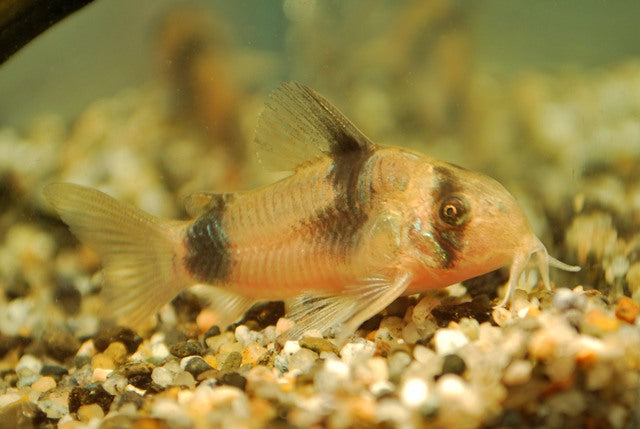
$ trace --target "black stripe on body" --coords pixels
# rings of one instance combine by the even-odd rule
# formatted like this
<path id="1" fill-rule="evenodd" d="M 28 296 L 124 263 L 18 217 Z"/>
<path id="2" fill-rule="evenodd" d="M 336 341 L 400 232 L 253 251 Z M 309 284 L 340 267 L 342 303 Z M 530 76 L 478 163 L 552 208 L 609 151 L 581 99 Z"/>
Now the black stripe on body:
<path id="1" fill-rule="evenodd" d="M 315 216 L 301 223 L 300 229 L 302 233 L 309 233 L 330 247 L 337 249 L 341 258 L 346 258 L 355 244 L 358 233 L 368 219 L 368 210 L 370 206 L 370 200 L 363 200 L 363 195 L 370 198 L 369 181 L 363 174 L 370 174 L 370 170 L 364 168 L 374 152 L 374 145 L 363 146 L 356 137 L 349 134 L 342 128 L 333 128 L 330 124 L 326 124 L 327 130 L 332 132 L 332 145 L 330 155 L 333 161 L 327 177 L 334 189 L 336 197 L 332 204 L 318 211 Z M 362 186 L 367 187 L 367 192 L 363 192 Z"/>
<path id="2" fill-rule="evenodd" d="M 185 258 L 185 265 L 190 273 L 198 280 L 208 283 L 224 282 L 230 274 L 231 258 L 229 251 L 229 239 L 223 225 L 223 219 L 225 211 L 225 205 L 231 198 L 231 195 L 219 196 L 215 204 L 211 204 L 211 209 L 194 221 L 186 231 L 185 244 L 187 251 Z"/>
<path id="3" fill-rule="evenodd" d="M 447 198 L 452 196 L 461 192 L 462 188 L 457 180 L 453 171 L 448 168 L 441 166 L 434 167 L 434 173 L 436 177 L 436 185 L 432 194 L 434 205 L 434 210 L 431 217 L 430 225 L 433 235 L 438 247 L 437 252 L 440 259 L 440 268 L 447 269 L 453 268 L 458 258 L 458 252 L 462 249 L 466 223 L 456 226 L 447 224 L 440 219 L 440 206 Z"/>

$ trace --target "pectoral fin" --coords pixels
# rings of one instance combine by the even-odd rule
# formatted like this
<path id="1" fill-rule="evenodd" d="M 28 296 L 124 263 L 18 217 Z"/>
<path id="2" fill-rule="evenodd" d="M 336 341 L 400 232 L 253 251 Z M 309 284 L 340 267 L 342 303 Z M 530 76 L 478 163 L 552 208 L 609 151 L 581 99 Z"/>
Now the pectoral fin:
<path id="1" fill-rule="evenodd" d="M 318 295 L 306 294 L 295 298 L 291 303 L 291 307 L 287 316 L 296 322 L 295 326 L 281 336 L 281 340 L 295 339 L 300 338 L 306 331 L 315 330 L 322 332 L 334 326 L 343 325 L 337 340 L 340 345 L 365 321 L 385 308 L 405 291 L 409 283 L 410 275 L 406 273 L 401 273 L 393 280 L 382 278 L 367 279 L 357 286 L 350 288 L 338 295 Z"/>

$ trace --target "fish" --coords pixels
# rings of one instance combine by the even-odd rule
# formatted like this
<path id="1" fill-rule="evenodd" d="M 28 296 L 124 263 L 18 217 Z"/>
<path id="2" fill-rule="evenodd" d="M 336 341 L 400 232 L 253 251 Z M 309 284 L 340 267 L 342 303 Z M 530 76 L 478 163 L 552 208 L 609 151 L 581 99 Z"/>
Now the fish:
<path id="1" fill-rule="evenodd" d="M 271 92 L 258 119 L 254 140 L 259 160 L 268 168 L 289 173 L 285 178 L 268 185 L 247 191 L 227 193 L 198 192 L 186 198 L 185 207 L 190 220 L 160 219 L 94 189 L 70 183 L 51 183 L 43 189 L 44 196 L 74 234 L 101 257 L 104 274 L 104 314 L 130 326 L 137 326 L 186 288 L 195 287 L 204 290 L 211 307 L 222 315 L 221 324 L 234 322 L 257 301 L 284 300 L 287 305 L 287 317 L 296 323 L 281 336 L 286 339 L 297 339 L 310 330 L 338 332 L 338 343 L 348 339 L 363 322 L 380 312 L 398 297 L 445 287 L 509 265 L 510 269 L 505 295 L 498 306 L 506 306 L 531 256 L 535 254 L 543 283 L 550 290 L 549 265 L 566 271 L 580 270 L 550 256 L 513 196 L 496 179 L 404 148 L 376 145 L 320 94 L 300 83 L 287 81 Z"/>

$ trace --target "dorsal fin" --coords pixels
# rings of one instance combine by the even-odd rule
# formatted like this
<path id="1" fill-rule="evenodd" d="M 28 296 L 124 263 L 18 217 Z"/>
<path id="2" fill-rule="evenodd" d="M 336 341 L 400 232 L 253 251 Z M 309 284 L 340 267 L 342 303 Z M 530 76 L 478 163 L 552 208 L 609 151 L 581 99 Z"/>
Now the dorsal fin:
<path id="1" fill-rule="evenodd" d="M 233 198 L 234 194 L 232 193 L 195 192 L 189 195 L 184 199 L 184 205 L 188 215 L 192 218 L 196 218 L 214 209 L 222 209 L 229 200 Z"/>
<path id="2" fill-rule="evenodd" d="M 278 171 L 293 171 L 297 166 L 321 157 L 328 156 L 338 157 L 342 154 L 363 150 L 371 150 L 376 146 L 361 132 L 336 108 L 324 98 L 311 89 L 297 82 L 288 82 L 282 84 L 271 93 L 259 118 L 254 141 L 256 145 L 260 161 L 268 168 Z"/>

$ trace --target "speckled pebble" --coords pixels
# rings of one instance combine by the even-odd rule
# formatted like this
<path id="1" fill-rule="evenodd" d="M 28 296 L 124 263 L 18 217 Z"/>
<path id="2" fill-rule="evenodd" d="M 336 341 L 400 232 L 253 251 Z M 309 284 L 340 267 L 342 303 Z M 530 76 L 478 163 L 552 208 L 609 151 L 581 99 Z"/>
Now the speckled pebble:
<path id="1" fill-rule="evenodd" d="M 340 351 L 340 355 L 342 360 L 349 365 L 356 365 L 364 361 L 373 356 L 376 350 L 376 346 L 373 342 L 362 339 L 359 339 L 354 342 L 345 344 Z"/>
<path id="2" fill-rule="evenodd" d="M 63 416 L 69 413 L 69 398 L 70 390 L 66 388 L 57 387 L 42 394 L 38 400 L 38 408 L 42 410 L 46 414 L 47 418 L 55 419 L 59 419 Z"/>
<path id="3" fill-rule="evenodd" d="M 117 372 L 112 372 L 107 378 L 102 385 L 103 387 L 109 394 L 114 395 L 120 394 L 124 392 L 128 382 L 127 378 L 121 374 Z"/>
<path id="4" fill-rule="evenodd" d="M 197 341 L 193 340 L 187 340 L 187 341 L 176 344 L 170 347 L 170 353 L 175 356 L 179 358 L 183 358 L 188 356 L 197 355 L 201 355 L 204 353 L 204 349 L 201 344 Z"/>
<path id="5" fill-rule="evenodd" d="M 235 351 L 228 354 L 222 365 L 220 369 L 223 372 L 231 372 L 235 371 L 239 368 L 242 363 L 242 355 Z"/>
<path id="6" fill-rule="evenodd" d="M 128 364 L 122 368 L 122 372 L 124 376 L 128 379 L 130 384 L 141 389 L 147 389 L 151 382 L 151 374 L 154 368 L 151 364 L 144 362 L 138 362 L 134 363 Z"/>
<path id="7" fill-rule="evenodd" d="M 318 358 L 318 354 L 309 349 L 305 348 L 301 348 L 296 352 L 294 353 L 288 358 L 287 367 L 289 371 L 297 371 L 301 373 L 308 371 L 314 364 Z"/>

